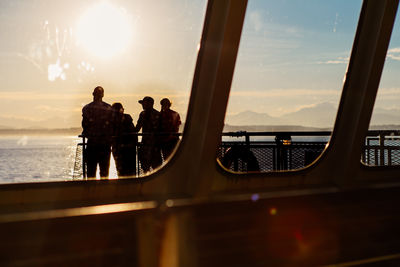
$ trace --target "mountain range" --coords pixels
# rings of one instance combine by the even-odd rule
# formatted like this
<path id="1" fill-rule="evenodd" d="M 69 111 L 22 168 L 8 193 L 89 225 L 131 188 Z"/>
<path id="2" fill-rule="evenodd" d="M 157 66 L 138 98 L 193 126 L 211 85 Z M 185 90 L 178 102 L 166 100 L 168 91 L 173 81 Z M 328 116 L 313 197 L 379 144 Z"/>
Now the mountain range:
<path id="1" fill-rule="evenodd" d="M 225 124 L 233 126 L 284 126 L 301 127 L 332 128 L 336 116 L 337 108 L 335 105 L 326 102 L 309 107 L 306 107 L 294 112 L 283 114 L 280 116 L 272 116 L 266 113 L 261 113 L 248 110 L 232 115 L 227 115 L 225 119 Z M 60 117 L 52 117 L 41 120 L 36 120 L 25 118 L 20 118 L 0 116 L 0 129 L 56 129 L 76 127 L 80 127 L 81 120 L 81 116 L 77 115 L 64 118 Z M 375 108 L 373 115 L 371 125 L 400 125 L 400 110 L 394 109 Z M 182 113 L 181 119 L 184 118 Z"/>
<path id="2" fill-rule="evenodd" d="M 36 120 L 28 118 L 22 118 L 12 117 L 0 116 L 0 129 L 56 129 L 76 127 L 80 127 L 80 123 L 81 117 L 76 118 L 70 117 L 65 118 L 56 116 L 40 120 Z"/>
<path id="3" fill-rule="evenodd" d="M 249 125 L 247 126 L 264 125 L 274 126 L 283 125 L 294 125 L 306 127 L 329 128 L 333 127 L 337 111 L 337 106 L 326 102 L 310 107 L 303 108 L 295 112 L 287 113 L 280 116 L 271 116 L 266 113 L 260 113 L 248 110 L 234 115 L 227 115 L 224 122 L 228 125 Z M 394 109 L 375 108 L 371 121 L 371 125 L 400 125 L 400 110 Z"/>

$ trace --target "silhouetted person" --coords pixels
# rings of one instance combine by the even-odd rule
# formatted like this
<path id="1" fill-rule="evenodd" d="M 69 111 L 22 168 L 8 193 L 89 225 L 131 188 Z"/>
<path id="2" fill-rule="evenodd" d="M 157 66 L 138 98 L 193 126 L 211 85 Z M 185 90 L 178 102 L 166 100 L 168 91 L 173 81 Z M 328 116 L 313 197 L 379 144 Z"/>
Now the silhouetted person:
<path id="1" fill-rule="evenodd" d="M 143 110 L 140 114 L 137 123 L 136 128 L 136 132 L 139 132 L 141 128 L 143 135 L 142 140 L 142 145 L 138 152 L 139 159 L 142 168 L 144 172 L 148 172 L 151 166 L 154 169 L 161 165 L 162 161 L 161 154 L 158 142 L 158 136 L 157 136 L 159 125 L 159 112 L 153 108 L 154 103 L 154 99 L 146 95 L 142 100 L 137 101 L 142 105 Z"/>
<path id="2" fill-rule="evenodd" d="M 101 178 L 107 178 L 109 173 L 109 168 L 111 149 L 111 143 L 113 132 L 113 112 L 110 105 L 102 101 L 104 94 L 104 90 L 101 86 L 97 86 L 93 92 L 93 101 L 83 107 L 82 112 L 83 119 L 82 120 L 83 135 L 87 138 L 87 146 L 85 150 L 85 155 L 87 166 L 87 178 L 93 178 L 96 176 L 97 164 L 99 165 Z"/>
<path id="3" fill-rule="evenodd" d="M 160 140 L 160 145 L 162 153 L 164 160 L 165 160 L 169 157 L 176 146 L 179 140 L 179 136 L 177 134 L 179 131 L 179 127 L 181 124 L 180 116 L 177 112 L 170 109 L 171 105 L 172 104 L 168 98 L 165 98 L 160 101 L 161 106 L 160 117 L 160 133 L 161 131 Z"/>
<path id="4" fill-rule="evenodd" d="M 124 109 L 121 103 L 114 103 L 112 107 L 115 113 L 114 126 L 114 135 L 112 145 L 112 151 L 116 166 L 117 172 L 119 177 L 126 176 L 136 176 L 136 155 L 137 135 L 135 135 L 135 129 L 132 118 L 129 114 L 124 114 Z"/>

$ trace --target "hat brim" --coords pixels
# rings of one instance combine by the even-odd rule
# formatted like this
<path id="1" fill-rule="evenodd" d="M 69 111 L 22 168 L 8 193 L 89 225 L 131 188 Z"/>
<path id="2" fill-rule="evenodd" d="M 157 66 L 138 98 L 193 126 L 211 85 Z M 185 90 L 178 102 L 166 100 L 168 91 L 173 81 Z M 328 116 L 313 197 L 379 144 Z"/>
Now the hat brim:
<path id="1" fill-rule="evenodd" d="M 143 100 L 139 100 L 138 103 L 142 104 L 143 102 Z"/>

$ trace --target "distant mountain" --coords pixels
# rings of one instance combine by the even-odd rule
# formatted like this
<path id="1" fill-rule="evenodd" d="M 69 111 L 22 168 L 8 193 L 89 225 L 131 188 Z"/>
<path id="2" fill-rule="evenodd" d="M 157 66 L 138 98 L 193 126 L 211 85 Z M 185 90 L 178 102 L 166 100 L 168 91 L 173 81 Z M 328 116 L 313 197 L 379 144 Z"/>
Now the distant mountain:
<path id="1" fill-rule="evenodd" d="M 45 136 L 52 135 L 66 135 L 77 136 L 81 134 L 82 130 L 79 126 L 75 128 L 71 128 L 53 129 L 42 129 L 44 128 L 36 129 L 32 129 L 34 128 L 28 129 L 0 129 L 0 136 L 3 135 L 9 135 L 7 136 L 16 135 L 47 135 Z"/>
<path id="2" fill-rule="evenodd" d="M 271 116 L 266 113 L 260 113 L 248 110 L 234 115 L 228 115 L 226 120 L 228 124 L 235 125 L 276 125 L 283 124 L 280 118 Z"/>
<path id="3" fill-rule="evenodd" d="M 265 113 L 259 113 L 251 111 L 246 111 L 233 115 L 227 116 L 226 120 L 226 124 L 233 125 L 300 125 L 308 127 L 332 127 L 333 125 L 336 113 L 336 109 L 334 105 L 330 103 L 322 103 L 311 107 L 304 108 L 295 112 L 289 113 L 283 115 L 278 117 L 274 117 L 269 115 Z"/>
<path id="4" fill-rule="evenodd" d="M 287 122 L 287 124 L 293 124 L 306 126 L 311 127 L 331 127 L 333 126 L 337 110 L 337 107 L 330 103 L 326 102 L 311 107 L 303 108 L 295 112 L 289 113 L 282 116 L 282 120 Z"/>
<path id="5" fill-rule="evenodd" d="M 400 130 L 400 124 L 388 124 L 384 125 L 371 125 L 369 128 L 369 130 Z"/>
<path id="6" fill-rule="evenodd" d="M 274 125 L 270 126 L 264 125 L 243 125 L 239 126 L 229 125 L 225 125 L 223 131 L 224 132 L 236 132 L 240 131 L 255 132 L 271 132 L 298 131 L 330 131 L 333 129 L 329 128 L 306 127 L 303 126 L 293 125 Z"/>
<path id="7" fill-rule="evenodd" d="M 303 108 L 295 112 L 288 113 L 281 116 L 274 117 L 269 115 L 266 113 L 259 113 L 251 111 L 246 111 L 233 115 L 226 116 L 225 124 L 229 125 L 245 125 L 249 126 L 262 125 L 276 126 L 289 125 L 300 125 L 304 127 L 327 128 L 333 127 L 335 120 L 337 111 L 337 107 L 331 103 L 326 102 L 315 105 L 315 106 Z M 371 121 L 371 127 L 374 125 L 400 125 L 400 109 L 389 109 L 375 108 Z"/>
<path id="8" fill-rule="evenodd" d="M 14 128 L 21 129 L 40 129 L 38 128 L 48 129 L 52 128 L 55 129 L 62 128 L 79 127 L 81 118 L 74 119 L 70 118 L 54 117 L 47 118 L 42 120 L 35 120 L 23 118 L 12 117 L 0 116 L 0 129 Z"/>
<path id="9" fill-rule="evenodd" d="M 294 112 L 284 114 L 280 116 L 271 116 L 266 113 L 255 112 L 249 110 L 232 115 L 227 115 L 225 119 L 225 124 L 239 126 L 253 126 L 253 129 L 269 127 L 270 131 L 275 131 L 273 126 L 279 126 L 280 130 L 284 126 L 294 128 L 292 127 L 323 128 L 332 128 L 333 126 L 337 111 L 337 106 L 331 103 L 325 102 L 310 107 L 306 107 Z M 82 117 L 78 114 L 72 114 L 68 117 L 51 117 L 40 120 L 35 120 L 24 118 L 0 116 L 0 129 L 37 129 L 41 128 L 46 129 L 57 129 L 75 127 L 80 127 Z M 375 108 L 373 114 L 371 121 L 371 127 L 375 125 L 400 125 L 400 109 L 391 109 Z M 180 119 L 184 120 L 186 116 L 183 114 Z"/>
<path id="10" fill-rule="evenodd" d="M 400 124 L 400 110 L 398 109 L 391 109 L 375 108 L 371 119 L 371 125 L 388 124 Z"/>

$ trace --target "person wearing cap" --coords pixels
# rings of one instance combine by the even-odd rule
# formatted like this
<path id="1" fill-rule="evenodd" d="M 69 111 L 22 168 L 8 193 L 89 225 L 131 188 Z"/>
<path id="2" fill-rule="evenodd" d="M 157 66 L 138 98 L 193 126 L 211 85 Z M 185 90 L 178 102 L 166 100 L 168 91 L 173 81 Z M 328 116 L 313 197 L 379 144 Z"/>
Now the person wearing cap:
<path id="1" fill-rule="evenodd" d="M 138 157 L 141 164 L 141 167 L 144 173 L 149 172 L 151 167 L 153 170 L 158 167 L 162 164 L 161 152 L 159 146 L 157 138 L 158 138 L 157 134 L 159 131 L 159 112 L 153 108 L 154 104 L 154 100 L 151 96 L 146 96 L 141 100 L 137 101 L 142 105 L 143 110 L 140 114 L 136 126 L 136 132 L 142 131 L 143 135 L 142 140 L 142 144 L 139 149 L 138 153 Z"/>
<path id="2" fill-rule="evenodd" d="M 104 90 L 101 86 L 97 86 L 92 93 L 94 101 L 84 106 L 82 110 L 82 126 L 83 130 L 82 135 L 87 138 L 87 144 L 84 152 L 87 170 L 87 178 L 96 178 L 97 165 L 99 165 L 101 178 L 107 178 L 109 174 L 109 169 L 112 137 L 114 129 L 113 121 L 114 113 L 110 105 L 102 101 L 104 94 Z"/>
<path id="3" fill-rule="evenodd" d="M 172 105 L 171 101 L 167 98 L 163 98 L 160 102 L 161 106 L 160 117 L 160 144 L 161 150 L 164 160 L 165 160 L 169 157 L 176 146 L 179 140 L 178 131 L 179 133 L 179 127 L 181 124 L 180 115 L 175 111 L 170 109 L 171 105 Z"/>

